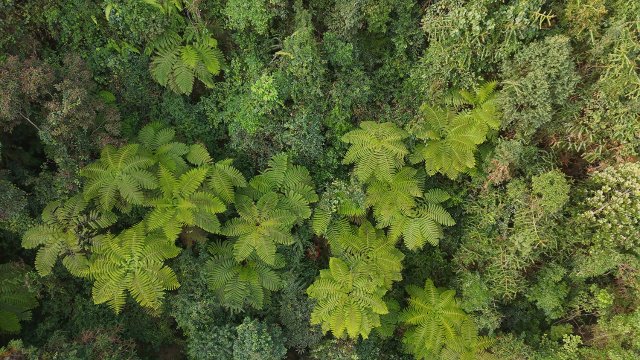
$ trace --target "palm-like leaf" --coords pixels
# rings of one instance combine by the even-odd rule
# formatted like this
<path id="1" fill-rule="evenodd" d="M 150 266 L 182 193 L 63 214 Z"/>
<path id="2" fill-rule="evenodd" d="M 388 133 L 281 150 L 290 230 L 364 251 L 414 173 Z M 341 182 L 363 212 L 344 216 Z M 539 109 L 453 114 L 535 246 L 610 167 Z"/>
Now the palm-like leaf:
<path id="1" fill-rule="evenodd" d="M 331 331 L 335 337 L 342 338 L 345 334 L 354 339 L 360 336 L 366 339 L 373 328 L 380 326 L 380 315 L 388 314 L 388 308 L 382 298 L 387 290 L 377 282 L 359 272 L 355 272 L 341 259 L 331 257 L 329 264 L 329 269 L 321 270 L 320 275 L 307 290 L 307 294 L 317 302 L 311 315 L 311 324 L 320 324 L 324 332 Z"/>
<path id="2" fill-rule="evenodd" d="M 375 180 L 367 187 L 367 193 L 366 204 L 373 207 L 375 217 L 379 227 L 386 227 L 391 225 L 397 217 L 401 217 L 412 212 L 416 205 L 416 198 L 422 197 L 422 180 L 417 175 L 417 170 L 409 167 L 404 167 L 390 178 L 389 182 L 385 181 Z"/>
<path id="3" fill-rule="evenodd" d="M 343 160 L 343 164 L 355 164 L 355 173 L 361 181 L 366 182 L 373 176 L 384 181 L 390 181 L 392 176 L 398 169 L 404 165 L 404 157 L 409 153 L 403 141 L 410 135 L 407 132 L 390 122 L 382 123 L 377 123 L 369 121 L 360 122 L 360 128 L 352 131 L 343 136 L 342 141 L 351 145 L 346 154 Z"/>
<path id="4" fill-rule="evenodd" d="M 478 145 L 484 142 L 490 129 L 497 129 L 499 125 L 499 114 L 493 92 L 495 88 L 495 83 L 488 83 L 472 93 L 467 91 L 460 91 L 450 99 L 451 108 L 440 108 L 427 105 L 423 105 L 422 110 L 424 117 L 423 121 L 418 124 L 413 131 L 418 138 L 424 140 L 424 144 L 417 146 L 411 158 L 415 163 L 424 161 L 426 170 L 431 175 L 439 172 L 454 180 L 460 173 L 464 173 L 475 167 L 475 152 Z"/>
<path id="5" fill-rule="evenodd" d="M 77 195 L 64 202 L 56 201 L 47 205 L 42 214 L 43 223 L 35 226 L 26 231 L 22 240 L 22 246 L 28 249 L 39 248 L 36 255 L 35 264 L 36 269 L 41 276 L 49 275 L 59 257 L 63 256 L 63 263 L 75 276 L 82 276 L 86 266 L 86 259 L 83 255 L 89 240 L 96 235 L 97 230 L 108 227 L 114 223 L 116 219 L 114 213 L 102 213 L 95 211 L 87 211 L 88 203 L 81 195 Z"/>
<path id="6" fill-rule="evenodd" d="M 234 201 L 235 191 L 236 188 L 241 188 L 247 186 L 247 183 L 245 178 L 239 170 L 232 166 L 232 159 L 227 159 L 215 163 L 210 170 L 209 177 L 210 175 L 209 187 L 215 195 L 226 203 L 231 203 Z"/>
<path id="7" fill-rule="evenodd" d="M 281 289 L 283 285 L 280 275 L 274 270 L 284 265 L 283 257 L 277 257 L 273 268 L 265 264 L 254 255 L 242 263 L 235 261 L 233 244 L 229 242 L 213 244 L 209 249 L 213 256 L 207 263 L 205 270 L 209 288 L 217 293 L 223 306 L 234 311 L 241 310 L 246 304 L 256 309 L 262 309 L 263 305 L 269 300 L 270 293 Z"/>
<path id="8" fill-rule="evenodd" d="M 145 197 L 143 190 L 157 189 L 157 182 L 153 174 L 145 170 L 154 165 L 154 160 L 139 153 L 140 144 L 131 144 L 118 149 L 108 146 L 104 148 L 98 161 L 88 165 L 80 171 L 81 175 L 87 178 L 87 182 L 84 188 L 85 199 L 90 200 L 97 198 L 102 211 L 110 211 L 114 206 L 137 205 L 144 205 Z"/>
<path id="9" fill-rule="evenodd" d="M 384 231 L 374 228 L 372 224 L 365 220 L 359 227 L 350 226 L 347 228 L 330 232 L 331 236 L 328 238 L 333 254 L 347 260 L 352 266 L 354 272 L 358 272 L 362 276 L 368 277 L 373 281 L 380 281 L 380 285 L 390 288 L 393 281 L 397 281 L 401 280 L 402 261 L 404 256 L 400 250 L 395 247 L 396 242 L 384 235 Z"/>
<path id="10" fill-rule="evenodd" d="M 190 152 L 190 148 L 185 144 L 174 140 L 175 136 L 175 129 L 167 128 L 163 125 L 157 122 L 153 122 L 145 126 L 140 132 L 138 137 L 146 156 L 154 160 L 154 162 L 166 168 L 176 174 L 182 174 L 188 167 L 183 157 Z"/>
<path id="11" fill-rule="evenodd" d="M 220 224 L 216 214 L 226 211 L 224 203 L 212 194 L 205 191 L 199 191 L 206 178 L 209 171 L 208 167 L 200 167 L 191 169 L 177 178 L 166 168 L 161 165 L 158 174 L 162 196 L 152 201 L 151 204 L 154 208 L 146 218 L 149 230 L 161 229 L 169 240 L 174 240 L 181 231 L 183 226 L 197 226 L 210 233 L 217 233 L 220 229 Z"/>
<path id="12" fill-rule="evenodd" d="M 282 197 L 273 192 L 268 192 L 260 198 L 257 202 L 253 202 L 249 197 L 242 195 L 237 196 L 235 202 L 239 217 L 232 219 L 224 225 L 223 234 L 237 238 L 234 247 L 234 254 L 237 261 L 242 261 L 248 258 L 254 253 L 263 261 L 271 266 L 275 265 L 277 245 L 291 245 L 294 241 L 290 231 L 296 220 L 296 214 L 280 208 L 279 203 Z"/>
<path id="13" fill-rule="evenodd" d="M 455 290 L 441 290 L 436 288 L 431 280 L 426 280 L 424 288 L 409 285 L 406 289 L 410 296 L 408 301 L 409 306 L 400 313 L 399 320 L 410 327 L 405 332 L 403 341 L 409 350 L 419 359 L 438 358 L 445 343 L 450 342 L 460 335 L 460 329 L 463 323 L 467 319 L 466 315 L 460 308 L 455 299 Z"/>
<path id="14" fill-rule="evenodd" d="M 461 325 L 460 332 L 460 336 L 456 337 L 450 341 L 447 342 L 446 346 L 442 352 L 442 359 L 447 360 L 492 360 L 497 358 L 485 350 L 490 348 L 494 342 L 493 339 L 483 336 L 478 336 L 476 328 L 472 321 L 466 321 Z"/>
<path id="15" fill-rule="evenodd" d="M 95 304 L 107 303 L 116 313 L 120 312 L 125 302 L 127 290 L 141 306 L 153 309 L 160 309 L 165 290 L 172 290 L 178 288 L 179 284 L 173 271 L 164 264 L 164 260 L 177 256 L 181 250 L 159 233 L 146 234 L 144 224 L 140 223 L 115 237 L 108 235 L 96 240 L 92 249 L 94 253 L 89 269 L 90 276 L 95 280 L 92 293 Z"/>
<path id="16" fill-rule="evenodd" d="M 181 36 L 174 32 L 169 31 L 155 41 L 150 48 L 155 50 L 150 68 L 152 76 L 157 82 L 180 94 L 190 94 L 193 89 L 195 78 L 201 81 L 208 87 L 213 87 L 213 76 L 218 74 L 222 67 L 222 54 L 218 48 L 215 39 L 207 36 Z"/>

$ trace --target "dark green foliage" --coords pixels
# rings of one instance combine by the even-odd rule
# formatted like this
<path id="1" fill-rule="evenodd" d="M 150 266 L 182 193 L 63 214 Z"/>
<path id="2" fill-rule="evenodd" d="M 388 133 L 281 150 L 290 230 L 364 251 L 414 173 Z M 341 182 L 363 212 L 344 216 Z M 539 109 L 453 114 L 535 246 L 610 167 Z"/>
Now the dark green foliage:
<path id="1" fill-rule="evenodd" d="M 640 232 L 638 156 L 640 152 L 640 6 L 637 0 L 438 0 L 292 0 L 102 0 L 4 0 L 0 2 L 0 218 L 0 263 L 34 265 L 0 267 L 0 358 L 51 359 L 418 359 L 608 360 L 640 358 Z"/>
<path id="2" fill-rule="evenodd" d="M 29 283 L 30 280 L 25 267 L 15 263 L 7 263 L 5 264 L 0 264 L 0 332 L 18 333 L 21 329 L 20 322 L 31 319 L 31 310 L 38 305 L 35 292 L 33 285 Z"/>
<path id="3" fill-rule="evenodd" d="M 233 346 L 233 360 L 253 359 L 258 360 L 278 360 L 283 358 L 286 353 L 286 349 L 284 345 L 284 339 L 280 327 L 274 324 L 269 324 L 261 321 L 245 318 L 243 322 L 236 327 L 237 337 Z"/>
<path id="4" fill-rule="evenodd" d="M 464 248 L 456 254 L 463 269 L 482 269 L 481 274 L 494 295 L 506 299 L 512 299 L 527 286 L 522 271 L 528 268 L 544 254 L 557 247 L 560 240 L 553 231 L 558 213 L 568 201 L 569 187 L 562 174 L 552 171 L 533 177 L 531 187 L 519 180 L 513 180 L 506 187 L 505 191 L 493 189 L 481 194 L 471 203 L 467 205 L 469 213 L 463 240 Z"/>
<path id="5" fill-rule="evenodd" d="M 286 284 L 280 293 L 279 302 L 279 323 L 282 324 L 283 332 L 285 335 L 287 348 L 294 349 L 301 354 L 307 352 L 307 348 L 312 348 L 322 340 L 323 334 L 319 326 L 309 326 L 311 314 L 313 310 L 313 304 L 312 300 L 308 298 L 304 292 L 304 287 L 290 280 L 285 283 Z"/>
<path id="6" fill-rule="evenodd" d="M 190 94 L 193 89 L 195 79 L 200 80 L 206 87 L 214 87 L 213 76 L 220 72 L 223 58 L 221 53 L 217 47 L 217 41 L 212 37 L 206 34 L 198 34 L 195 29 L 188 28 L 182 36 L 172 32 L 166 32 L 153 42 L 150 48 L 155 54 L 151 63 L 151 74 L 157 82 L 180 94 Z"/>
<path id="7" fill-rule="evenodd" d="M 503 64 L 504 89 L 501 96 L 501 103 L 504 114 L 503 128 L 509 127 L 515 131 L 518 137 L 528 140 L 538 129 L 554 120 L 562 106 L 567 106 L 566 102 L 572 94 L 579 78 L 575 70 L 575 66 L 571 58 L 571 49 L 568 38 L 561 36 L 554 36 L 539 42 L 533 43 L 521 52 L 515 55 L 512 61 Z"/>

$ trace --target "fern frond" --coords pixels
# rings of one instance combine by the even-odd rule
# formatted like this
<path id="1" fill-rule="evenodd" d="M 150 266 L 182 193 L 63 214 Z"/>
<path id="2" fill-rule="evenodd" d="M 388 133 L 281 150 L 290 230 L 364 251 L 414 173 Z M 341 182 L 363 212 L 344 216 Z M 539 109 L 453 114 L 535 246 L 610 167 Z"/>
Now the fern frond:
<path id="1" fill-rule="evenodd" d="M 228 204 L 234 201 L 235 188 L 247 187 L 247 182 L 245 178 L 239 170 L 232 166 L 232 159 L 227 159 L 215 163 L 211 168 L 209 174 L 209 181 L 208 185 L 212 192 L 226 203 Z"/>
<path id="2" fill-rule="evenodd" d="M 439 172 L 453 179 L 475 167 L 475 153 L 477 146 L 486 140 L 489 130 L 498 128 L 500 116 L 494 96 L 495 83 L 488 83 L 473 92 L 462 90 L 449 97 L 447 103 L 453 108 L 443 108 L 431 106 L 426 104 L 421 107 L 424 117 L 412 130 L 415 135 L 425 143 L 417 147 L 411 158 L 414 163 L 424 161 L 427 172 L 431 175 Z"/>
<path id="3" fill-rule="evenodd" d="M 104 237 L 100 243 L 93 247 L 94 256 L 89 267 L 88 272 L 95 281 L 92 293 L 95 304 L 107 303 L 116 313 L 120 312 L 125 302 L 126 292 L 130 293 L 141 306 L 156 309 L 160 308 L 166 290 L 175 289 L 180 286 L 172 270 L 164 265 L 164 260 L 177 256 L 181 250 L 158 234 L 147 234 L 143 223 L 139 223 L 133 227 L 124 231 L 116 237 Z"/>
<path id="4" fill-rule="evenodd" d="M 211 37 L 192 36 L 191 32 L 187 31 L 182 37 L 174 32 L 169 31 L 152 43 L 147 52 L 155 52 L 151 65 L 151 73 L 153 78 L 162 85 L 167 87 L 180 94 L 191 94 L 196 77 L 208 87 L 213 87 L 213 76 L 218 74 L 222 67 L 222 54 L 217 47 L 217 42 Z"/>
<path id="5" fill-rule="evenodd" d="M 213 244 L 209 249 L 213 256 L 207 263 L 205 267 L 209 288 L 217 293 L 224 307 L 236 311 L 241 310 L 246 304 L 260 310 L 271 293 L 282 288 L 283 283 L 280 277 L 274 269 L 262 263 L 257 259 L 253 257 L 242 263 L 237 262 L 234 258 L 234 246 L 229 242 Z M 280 257 L 276 262 L 276 268 L 283 262 Z"/>
<path id="6" fill-rule="evenodd" d="M 343 164 L 355 164 L 355 173 L 361 181 L 366 182 L 373 176 L 383 181 L 390 181 L 391 176 L 405 163 L 404 158 L 408 152 L 403 140 L 409 136 L 407 132 L 390 122 L 382 123 L 377 123 L 369 121 L 365 121 L 360 124 L 360 129 L 353 130 L 342 137 L 342 141 L 351 145 L 346 154 L 343 160 Z"/>
<path id="7" fill-rule="evenodd" d="M 87 178 L 87 183 L 84 189 L 85 200 L 99 199 L 99 203 L 103 211 L 110 211 L 118 202 L 122 202 L 135 205 L 142 205 L 145 199 L 142 189 L 157 189 L 157 184 L 145 170 L 154 165 L 154 160 L 148 157 L 139 154 L 139 144 L 131 144 L 118 149 L 107 146 L 103 151 L 99 160 L 81 169 L 80 175 Z"/>
<path id="8" fill-rule="evenodd" d="M 317 302 L 311 315 L 311 324 L 320 324 L 324 332 L 331 331 L 338 339 L 346 335 L 354 339 L 360 336 L 366 339 L 373 328 L 380 325 L 380 315 L 389 313 L 382 297 L 387 291 L 358 272 L 354 272 L 342 259 L 331 257 L 329 263 L 329 269 L 321 270 L 320 276 L 307 290 L 307 294 Z"/>
<path id="9" fill-rule="evenodd" d="M 220 229 L 220 224 L 216 214 L 224 212 L 226 208 L 225 204 L 213 194 L 206 191 L 199 191 L 203 186 L 210 169 L 204 166 L 191 169 L 177 178 L 168 170 L 161 165 L 158 174 L 162 196 L 149 202 L 153 209 L 145 219 L 149 230 L 161 229 L 168 240 L 174 240 L 180 232 L 184 226 L 196 226 L 208 232 L 217 233 Z"/>
<path id="10" fill-rule="evenodd" d="M 467 320 L 467 316 L 460 308 L 454 298 L 455 292 L 451 290 L 441 290 L 436 288 L 429 278 L 425 283 L 424 288 L 409 285 L 406 289 L 410 296 L 407 308 L 400 313 L 399 320 L 408 326 L 403 339 L 404 344 L 412 354 L 421 359 L 426 359 L 431 357 L 438 358 L 444 345 L 455 341 L 461 334 L 463 325 Z"/>

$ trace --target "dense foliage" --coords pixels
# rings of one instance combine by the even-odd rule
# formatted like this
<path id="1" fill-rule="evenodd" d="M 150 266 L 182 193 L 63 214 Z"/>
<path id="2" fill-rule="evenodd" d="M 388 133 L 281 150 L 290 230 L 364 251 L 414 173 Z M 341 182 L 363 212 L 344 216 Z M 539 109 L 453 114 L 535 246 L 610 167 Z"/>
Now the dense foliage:
<path id="1" fill-rule="evenodd" d="M 0 225 L 0 359 L 188 359 L 255 360 L 296 359 L 504 359 L 640 359 L 640 2 L 619 0 L 457 0 L 423 1 L 399 0 L 290 1 L 276 0 L 44 0 L 22 1 L 0 1 Z"/>

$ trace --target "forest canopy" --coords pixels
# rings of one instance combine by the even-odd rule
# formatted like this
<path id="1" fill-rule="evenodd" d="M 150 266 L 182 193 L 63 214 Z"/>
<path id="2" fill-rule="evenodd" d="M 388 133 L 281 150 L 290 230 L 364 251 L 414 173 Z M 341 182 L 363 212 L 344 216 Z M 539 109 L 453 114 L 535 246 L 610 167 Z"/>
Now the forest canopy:
<path id="1" fill-rule="evenodd" d="M 314 0 L 0 0 L 0 359 L 402 360 L 409 359 L 480 360 L 595 360 L 640 359 L 640 1 L 619 0 Z"/>

